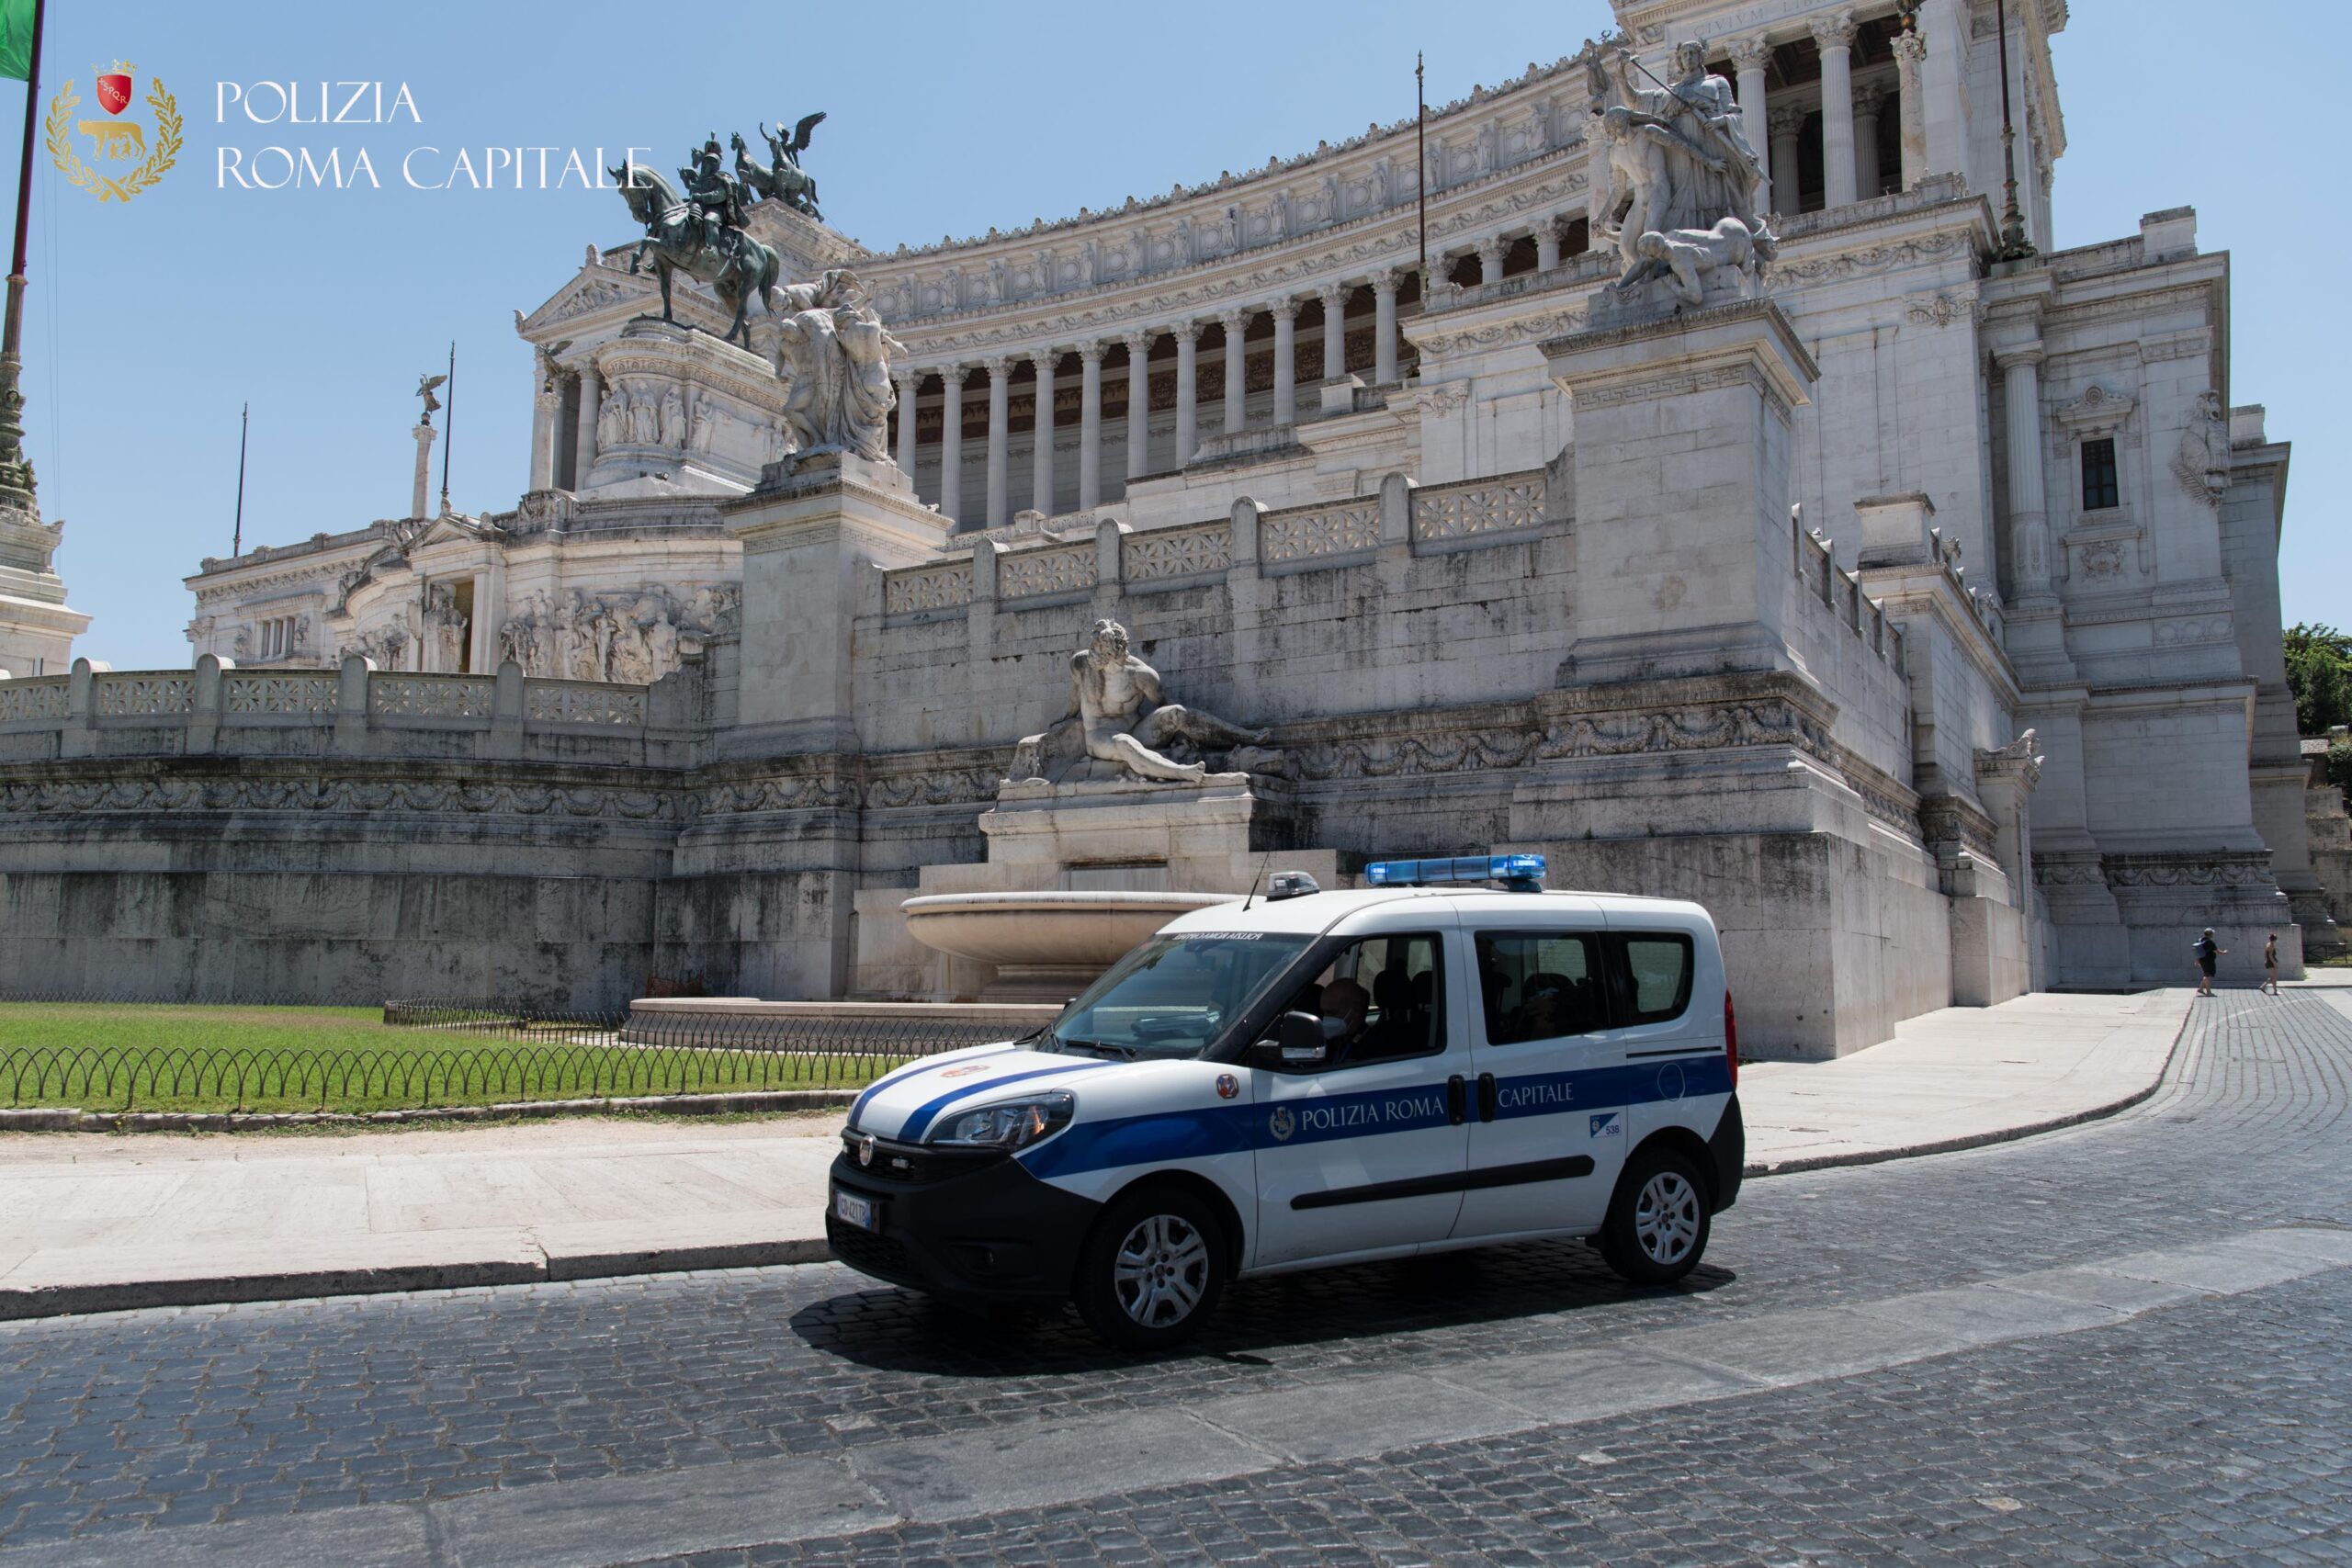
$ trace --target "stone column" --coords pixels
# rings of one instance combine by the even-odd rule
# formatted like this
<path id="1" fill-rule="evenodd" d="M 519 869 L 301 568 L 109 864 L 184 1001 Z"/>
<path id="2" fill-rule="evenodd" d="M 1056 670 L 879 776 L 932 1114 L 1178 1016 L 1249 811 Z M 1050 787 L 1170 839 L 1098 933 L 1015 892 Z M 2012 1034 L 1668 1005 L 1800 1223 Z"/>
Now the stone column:
<path id="1" fill-rule="evenodd" d="M 1925 175 L 1968 172 L 1968 111 L 1963 87 L 1968 47 L 1968 23 L 1959 0 L 1924 0 L 1917 19 L 1923 46 L 1920 98 L 1925 144 Z"/>
<path id="2" fill-rule="evenodd" d="M 1841 10 L 1815 19 L 1810 28 L 1820 51 L 1826 207 L 1836 208 L 1856 200 L 1854 107 L 1850 70 L 1851 47 L 1858 30 L 1851 12 Z"/>
<path id="3" fill-rule="evenodd" d="M 1535 230 L 1537 251 L 1537 271 L 1547 272 L 1557 267 L 1561 262 L 1559 226 L 1557 219 L 1544 220 Z"/>
<path id="4" fill-rule="evenodd" d="M 1243 428 L 1246 423 L 1246 352 L 1243 338 L 1249 313 L 1238 309 L 1221 312 L 1218 320 L 1224 334 L 1223 400 L 1223 433 L 1229 434 Z"/>
<path id="5" fill-rule="evenodd" d="M 1868 200 L 1880 194 L 1883 177 L 1879 151 L 1880 115 L 1889 95 L 1883 85 L 1865 86 L 1855 95 L 1856 180 L 1858 199 Z"/>
<path id="6" fill-rule="evenodd" d="M 941 368 L 943 386 L 943 415 L 938 511 L 951 522 L 956 520 L 961 509 L 962 462 L 963 383 L 968 368 L 961 365 L 950 365 Z"/>
<path id="7" fill-rule="evenodd" d="M 534 398 L 529 490 L 544 491 L 553 488 L 557 415 L 560 401 L 560 392 L 548 381 L 544 378 Z"/>
<path id="8" fill-rule="evenodd" d="M 421 421 L 412 431 L 418 446 L 413 475 L 411 509 L 408 515 L 413 518 L 424 518 L 432 514 L 427 512 L 428 501 L 431 449 L 437 434 L 432 426 Z"/>
<path id="9" fill-rule="evenodd" d="M 993 528 L 1009 521 L 1008 501 L 1010 360 L 1003 356 L 993 356 L 983 362 L 989 378 L 988 441 L 986 462 L 986 525 Z"/>
<path id="10" fill-rule="evenodd" d="M 1101 371 L 1104 344 L 1099 341 L 1081 343 L 1078 350 L 1081 363 L 1082 388 L 1079 507 L 1081 511 L 1093 509 L 1101 503 L 1102 389 Z"/>
<path id="11" fill-rule="evenodd" d="M 575 433 L 575 457 L 571 486 L 575 491 L 584 487 L 595 457 L 598 415 L 601 408 L 602 382 L 599 371 L 591 364 L 579 372 L 579 402 Z"/>
<path id="12" fill-rule="evenodd" d="M 1799 142 L 1805 112 L 1793 105 L 1770 110 L 1770 180 L 1771 211 L 1777 216 L 1794 217 L 1802 210 L 1799 169 Z"/>
<path id="13" fill-rule="evenodd" d="M 1498 282 L 1503 277 L 1504 243 L 1499 237 L 1488 237 L 1476 243 L 1476 253 L 1479 265 L 1479 280 L 1482 285 Z"/>
<path id="14" fill-rule="evenodd" d="M 1343 285 L 1329 285 L 1318 293 L 1323 315 L 1322 378 L 1329 381 L 1347 375 L 1345 360 L 1345 308 L 1349 291 Z"/>
<path id="15" fill-rule="evenodd" d="M 1153 333 L 1131 333 L 1123 339 L 1128 356 L 1127 378 L 1127 418 L 1125 477 L 1130 482 L 1148 471 L 1149 398 L 1148 354 Z"/>
<path id="16" fill-rule="evenodd" d="M 1396 295 L 1400 278 L 1396 269 L 1387 269 L 1374 275 L 1373 281 L 1375 296 L 1376 316 L 1374 345 L 1374 382 L 1383 386 L 1397 381 Z"/>
<path id="17" fill-rule="evenodd" d="M 2007 495 L 2011 529 L 2011 573 L 2020 604 L 2051 596 L 2052 581 L 2038 368 L 2045 355 L 2039 344 L 1995 353 L 1996 364 L 2004 373 L 2007 473 Z"/>
<path id="18" fill-rule="evenodd" d="M 1183 321 L 1172 328 L 1178 350 L 1174 466 L 1179 468 L 1188 467 L 1197 448 L 1197 344 L 1202 324 L 1196 321 Z"/>
<path id="19" fill-rule="evenodd" d="M 916 461 L 918 398 L 921 372 L 906 369 L 896 376 L 899 423 L 896 462 L 911 484 Z"/>
<path id="20" fill-rule="evenodd" d="M 1271 307 L 1276 329 L 1272 377 L 1273 407 L 1272 423 L 1277 427 L 1294 423 L 1296 416 L 1295 323 L 1300 302 L 1295 299 L 1280 299 Z"/>
<path id="21" fill-rule="evenodd" d="M 1744 38 L 1731 40 L 1726 48 L 1736 73 L 1736 90 L 1746 134 L 1751 146 L 1762 154 L 1770 144 L 1767 73 L 1772 49 L 1763 38 Z M 1774 170 L 1767 169 L 1766 186 L 1775 186 Z M 1759 209 L 1778 210 L 1768 206 L 1759 192 Z"/>
<path id="22" fill-rule="evenodd" d="M 1927 172 L 1927 138 L 1921 71 L 1926 51 L 1924 42 L 1916 32 L 1907 30 L 1896 34 L 1892 44 L 1897 65 L 1902 187 L 1906 190 L 1915 186 Z"/>
<path id="23" fill-rule="evenodd" d="M 1034 438 L 1032 507 L 1050 516 L 1054 514 L 1055 476 L 1054 430 L 1057 368 L 1059 355 L 1057 350 L 1046 349 L 1033 355 L 1035 379 L 1035 409 L 1033 424 Z"/>

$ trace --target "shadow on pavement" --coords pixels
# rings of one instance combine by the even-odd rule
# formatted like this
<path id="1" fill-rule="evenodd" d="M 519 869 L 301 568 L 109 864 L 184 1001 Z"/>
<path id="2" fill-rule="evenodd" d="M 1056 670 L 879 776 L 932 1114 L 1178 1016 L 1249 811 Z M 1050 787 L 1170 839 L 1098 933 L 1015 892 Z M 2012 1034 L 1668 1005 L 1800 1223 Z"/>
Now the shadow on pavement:
<path id="1" fill-rule="evenodd" d="M 1228 1288 L 1213 1319 L 1192 1344 L 1160 1356 L 1136 1356 L 1106 1348 L 1068 1308 L 970 1309 L 890 1286 L 841 1294 L 805 1305 L 789 1319 L 793 1330 L 811 1350 L 874 1369 L 965 1377 L 1026 1376 L 1192 1361 L 1272 1365 L 1264 1352 L 1348 1340 L 1469 1326 L 1585 1310 L 1663 1296 L 1706 1294 L 1735 1281 L 1734 1271 L 1703 1264 L 1677 1286 L 1653 1291 L 1627 1285 L 1580 1244 L 1557 1241 L 1245 1280 Z"/>

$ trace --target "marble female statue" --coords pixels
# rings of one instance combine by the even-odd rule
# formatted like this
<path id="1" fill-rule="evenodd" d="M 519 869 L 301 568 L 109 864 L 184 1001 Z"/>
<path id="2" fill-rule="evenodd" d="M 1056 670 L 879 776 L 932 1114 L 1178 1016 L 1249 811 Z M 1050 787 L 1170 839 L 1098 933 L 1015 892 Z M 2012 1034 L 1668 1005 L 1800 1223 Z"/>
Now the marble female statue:
<path id="1" fill-rule="evenodd" d="M 683 448 L 685 441 L 685 406 L 677 388 L 665 389 L 659 408 L 659 440 L 663 446 L 674 449 Z"/>
<path id="2" fill-rule="evenodd" d="M 905 354 L 904 346 L 887 332 L 854 272 L 830 268 L 817 282 L 778 288 L 780 312 L 772 358 L 785 389 L 784 427 L 787 451 L 804 453 L 842 450 L 876 462 L 888 460 L 886 423 L 897 398 L 888 367 L 893 355 Z"/>
<path id="3" fill-rule="evenodd" d="M 650 446 L 656 444 L 658 437 L 656 407 L 650 397 L 641 392 L 631 393 L 628 405 L 630 438 L 635 444 Z"/>

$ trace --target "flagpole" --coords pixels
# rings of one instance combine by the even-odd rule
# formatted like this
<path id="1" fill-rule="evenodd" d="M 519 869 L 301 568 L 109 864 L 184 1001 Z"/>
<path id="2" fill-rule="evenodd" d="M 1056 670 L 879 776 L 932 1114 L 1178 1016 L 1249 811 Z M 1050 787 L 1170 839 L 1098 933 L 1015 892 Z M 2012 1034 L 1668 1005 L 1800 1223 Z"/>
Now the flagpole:
<path id="1" fill-rule="evenodd" d="M 34 479 L 22 449 L 20 376 L 23 299 L 27 280 L 27 260 L 34 141 L 38 119 L 38 90 L 44 14 L 44 0 L 34 0 L 30 51 L 26 79 L 26 102 L 14 240 L 13 263 L 6 283 L 5 328 L 0 328 L 0 502 L 28 511 L 35 509 Z"/>
<path id="2" fill-rule="evenodd" d="M 247 437 L 249 427 L 249 401 L 241 412 L 241 439 L 235 522 L 232 536 L 232 559 L 241 554 L 243 501 L 245 488 Z"/>
<path id="3" fill-rule="evenodd" d="M 1419 286 L 1425 307 L 1430 288 L 1430 276 L 1426 239 L 1426 220 L 1428 173 L 1426 155 L 1426 112 L 1423 54 L 1417 50 L 1416 77 L 1417 90 L 1417 181 Z"/>
<path id="4" fill-rule="evenodd" d="M 448 391 L 442 436 L 444 451 L 444 463 L 441 486 L 441 513 L 446 515 L 450 513 L 449 458 L 454 440 L 454 339 L 449 351 L 447 382 Z"/>

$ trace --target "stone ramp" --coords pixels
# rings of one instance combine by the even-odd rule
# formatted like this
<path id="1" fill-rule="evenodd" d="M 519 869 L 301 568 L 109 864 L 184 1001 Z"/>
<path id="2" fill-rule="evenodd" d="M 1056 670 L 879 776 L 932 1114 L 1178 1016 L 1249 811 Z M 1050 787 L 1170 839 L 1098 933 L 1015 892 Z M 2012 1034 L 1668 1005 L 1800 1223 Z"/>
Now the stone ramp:
<path id="1" fill-rule="evenodd" d="M 838 1111 L 707 1126 L 595 1119 L 342 1134 L 0 1134 L 0 1318 L 778 1264 L 822 1259 L 826 1170 L 837 1147 Z M 2113 1113 L 2154 1091 L 2193 1001 L 2185 988 L 2122 996 L 2031 995 L 1990 1010 L 1949 1009 L 1904 1023 L 1894 1041 L 1826 1063 L 1746 1065 L 1739 1089 L 1748 1128 L 1751 1175 L 1861 1163 L 1994 1142 Z"/>

